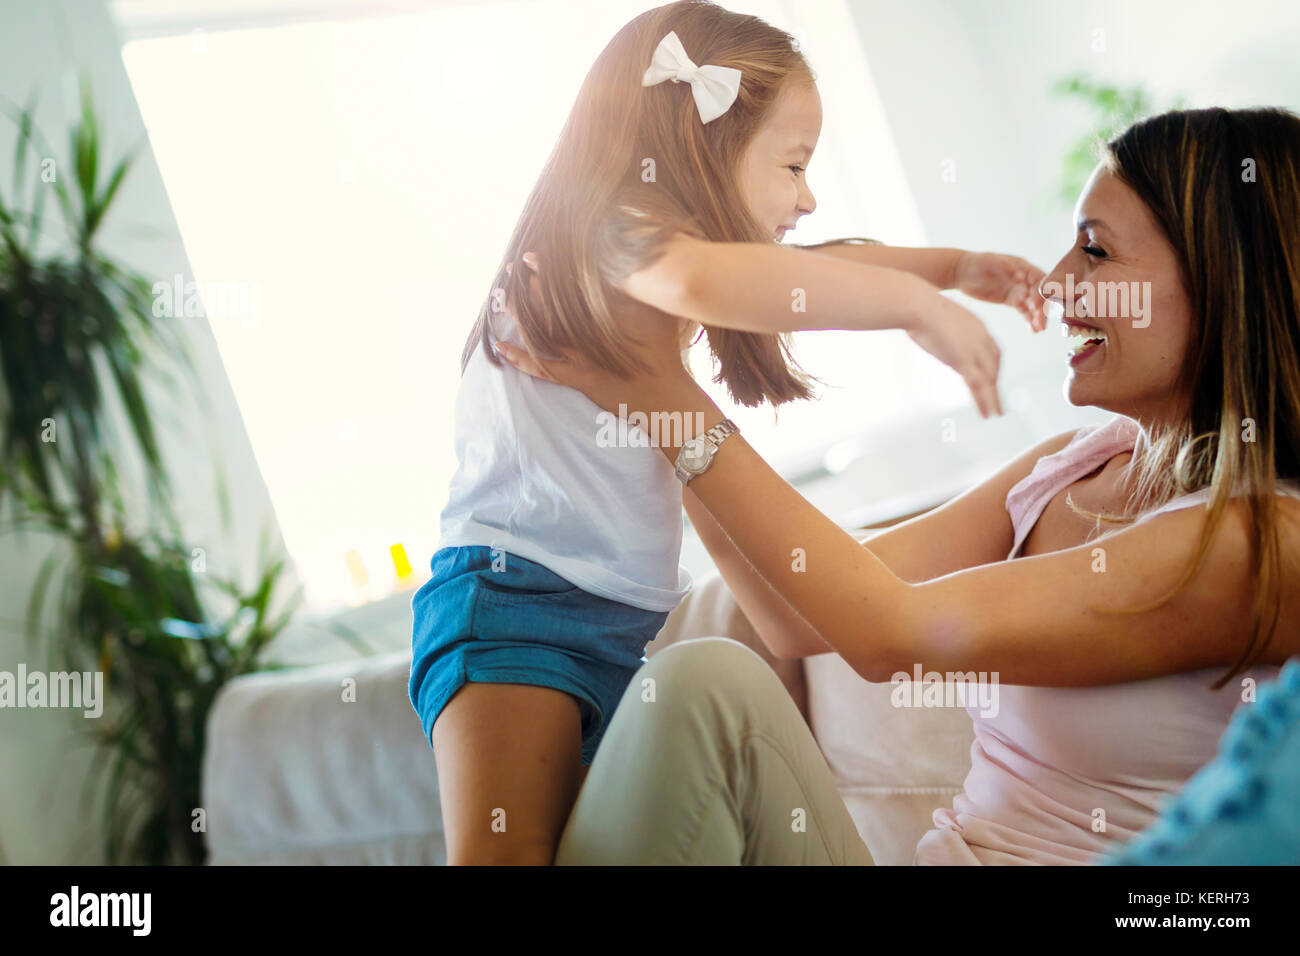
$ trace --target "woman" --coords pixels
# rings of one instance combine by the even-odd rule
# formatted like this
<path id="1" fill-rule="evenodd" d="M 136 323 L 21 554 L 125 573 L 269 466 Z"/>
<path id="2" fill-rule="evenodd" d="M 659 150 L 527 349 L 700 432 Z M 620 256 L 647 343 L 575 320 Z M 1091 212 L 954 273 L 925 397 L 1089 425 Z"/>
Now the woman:
<path id="1" fill-rule="evenodd" d="M 1284 110 L 1208 110 L 1170 112 L 1136 124 L 1109 144 L 1077 205 L 1077 241 L 1041 286 L 1082 340 L 1070 361 L 1068 400 L 1116 413 L 1105 426 L 1050 438 L 948 504 L 862 543 L 807 503 L 735 433 L 722 441 L 706 471 L 688 479 L 685 506 L 742 607 L 774 654 L 791 658 L 835 650 L 866 680 L 884 682 L 899 672 L 995 672 L 1001 684 L 996 716 L 970 708 L 975 728 L 971 770 L 951 809 L 938 809 L 914 856 L 919 864 L 1085 863 L 1150 825 L 1160 802 L 1209 760 L 1246 687 L 1272 679 L 1300 646 L 1300 238 L 1300 118 Z M 565 831 L 557 863 L 871 863 L 811 734 L 770 669 L 737 642 L 713 639 L 670 647 L 643 666 L 624 696 Z M 703 412 L 706 429 L 724 416 L 682 369 L 673 328 L 651 328 L 641 349 L 653 372 L 623 382 L 586 365 L 505 353 L 522 370 L 579 388 L 604 409 Z M 1143 297 L 1120 316 L 1104 306 L 1119 287 Z"/>

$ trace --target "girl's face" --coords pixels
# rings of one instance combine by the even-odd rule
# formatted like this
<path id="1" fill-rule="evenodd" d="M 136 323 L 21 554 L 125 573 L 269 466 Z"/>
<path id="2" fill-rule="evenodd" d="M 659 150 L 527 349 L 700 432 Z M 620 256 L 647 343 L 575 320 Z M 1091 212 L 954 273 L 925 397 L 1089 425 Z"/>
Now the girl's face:
<path id="1" fill-rule="evenodd" d="M 822 115 L 820 98 L 814 83 L 789 83 L 781 92 L 770 113 L 751 141 L 741 165 L 740 182 L 742 192 L 751 212 L 778 242 L 796 225 L 799 218 L 815 210 L 816 202 L 806 182 L 805 171 L 820 134 Z"/>
<path id="2" fill-rule="evenodd" d="M 1068 344 L 1064 349 L 1070 366 L 1065 390 L 1072 405 L 1096 406 L 1146 423 L 1181 420 L 1186 396 L 1180 395 L 1177 380 L 1193 331 L 1192 310 L 1181 279 L 1175 252 L 1141 198 L 1106 166 L 1099 166 L 1086 184 L 1075 209 L 1077 241 L 1040 285 L 1040 293 L 1064 312 L 1061 322 Z"/>

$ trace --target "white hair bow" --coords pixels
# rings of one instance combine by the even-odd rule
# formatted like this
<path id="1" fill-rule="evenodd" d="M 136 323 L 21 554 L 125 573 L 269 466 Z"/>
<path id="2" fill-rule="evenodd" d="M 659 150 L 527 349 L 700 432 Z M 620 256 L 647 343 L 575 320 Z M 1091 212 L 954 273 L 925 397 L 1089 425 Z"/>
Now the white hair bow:
<path id="1" fill-rule="evenodd" d="M 651 62 L 642 79 L 642 86 L 652 86 L 669 79 L 675 82 L 689 82 L 702 122 L 706 124 L 726 112 L 734 102 L 738 94 L 742 72 L 737 69 L 715 65 L 697 66 L 687 55 L 675 32 L 669 31 L 655 49 Z"/>

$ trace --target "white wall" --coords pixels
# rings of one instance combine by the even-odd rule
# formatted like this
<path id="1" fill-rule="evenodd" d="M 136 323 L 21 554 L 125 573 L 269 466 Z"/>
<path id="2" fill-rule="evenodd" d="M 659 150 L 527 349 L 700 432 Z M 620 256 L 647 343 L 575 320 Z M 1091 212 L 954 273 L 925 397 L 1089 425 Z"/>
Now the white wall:
<path id="1" fill-rule="evenodd" d="M 203 380 L 200 386 L 213 410 L 207 418 L 183 395 L 179 402 L 151 388 L 166 464 L 174 482 L 181 525 L 190 546 L 205 548 L 209 570 L 249 582 L 254 571 L 260 530 L 268 525 L 273 546 L 280 547 L 274 515 L 206 321 L 186 319 Z M 0 96 L 24 105 L 34 89 L 42 90 L 37 121 L 61 161 L 66 158 L 67 129 L 77 114 L 76 84 L 67 71 L 86 69 L 108 138 L 100 165 L 108 166 L 145 135 L 142 122 L 121 61 L 115 28 L 101 0 L 61 0 L 41 3 L 0 0 Z M 99 802 L 80 802 L 93 750 L 84 745 L 86 720 L 78 710 L 0 710 L 0 840 L 6 862 L 20 864 L 97 864 L 102 862 Z M 153 281 L 190 270 L 152 153 L 146 148 L 125 181 L 103 230 L 101 251 Z M 48 660 L 28 648 L 22 632 L 27 594 L 53 542 L 41 535 L 0 535 L 0 669 L 13 673 L 21 661 L 31 670 L 49 670 Z M 233 533 L 222 535 L 208 450 L 216 444 L 230 491 Z M 0 187 L 10 202 L 15 126 L 0 117 Z M 142 519 L 148 518 L 149 502 L 135 498 L 127 507 Z M 47 225 L 59 225 L 52 198 L 47 205 Z M 286 593 L 297 586 L 291 575 L 285 579 Z"/>
<path id="2" fill-rule="evenodd" d="M 907 0 L 847 0 L 855 16 L 876 86 L 883 101 L 930 244 L 1018 253 L 1049 270 L 1074 240 L 1070 210 L 1053 200 L 1062 157 L 1088 128 L 1089 112 L 1074 103 L 1049 95 L 1051 83 L 1065 75 L 1084 71 L 1098 81 L 1120 85 L 1142 83 L 1162 107 L 1181 94 L 1189 107 L 1277 105 L 1300 111 L 1299 6 L 1290 0 L 1243 0 L 1239 2 L 1163 0 L 1100 0 L 1084 4 L 1051 0 Z M 995 310 L 986 313 L 1004 351 L 1004 396 L 1022 382 L 1032 390 L 1017 406 L 1043 438 L 1080 420 L 1060 396 L 1065 370 L 1061 340 L 1050 332 L 1034 337 Z M 940 163 L 949 157 L 956 161 L 956 183 L 942 181 Z M 1105 49 L 1093 51 L 1097 30 Z"/>

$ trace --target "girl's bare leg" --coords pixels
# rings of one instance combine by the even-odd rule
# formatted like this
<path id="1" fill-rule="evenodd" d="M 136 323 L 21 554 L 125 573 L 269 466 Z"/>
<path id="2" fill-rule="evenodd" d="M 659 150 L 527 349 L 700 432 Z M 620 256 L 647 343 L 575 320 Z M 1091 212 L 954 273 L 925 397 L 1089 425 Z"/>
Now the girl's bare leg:
<path id="1" fill-rule="evenodd" d="M 586 772 L 581 765 L 581 726 L 578 699 L 560 690 L 532 685 L 470 682 L 462 686 L 439 714 L 432 731 L 449 865 L 552 865 L 555 849 Z"/>

